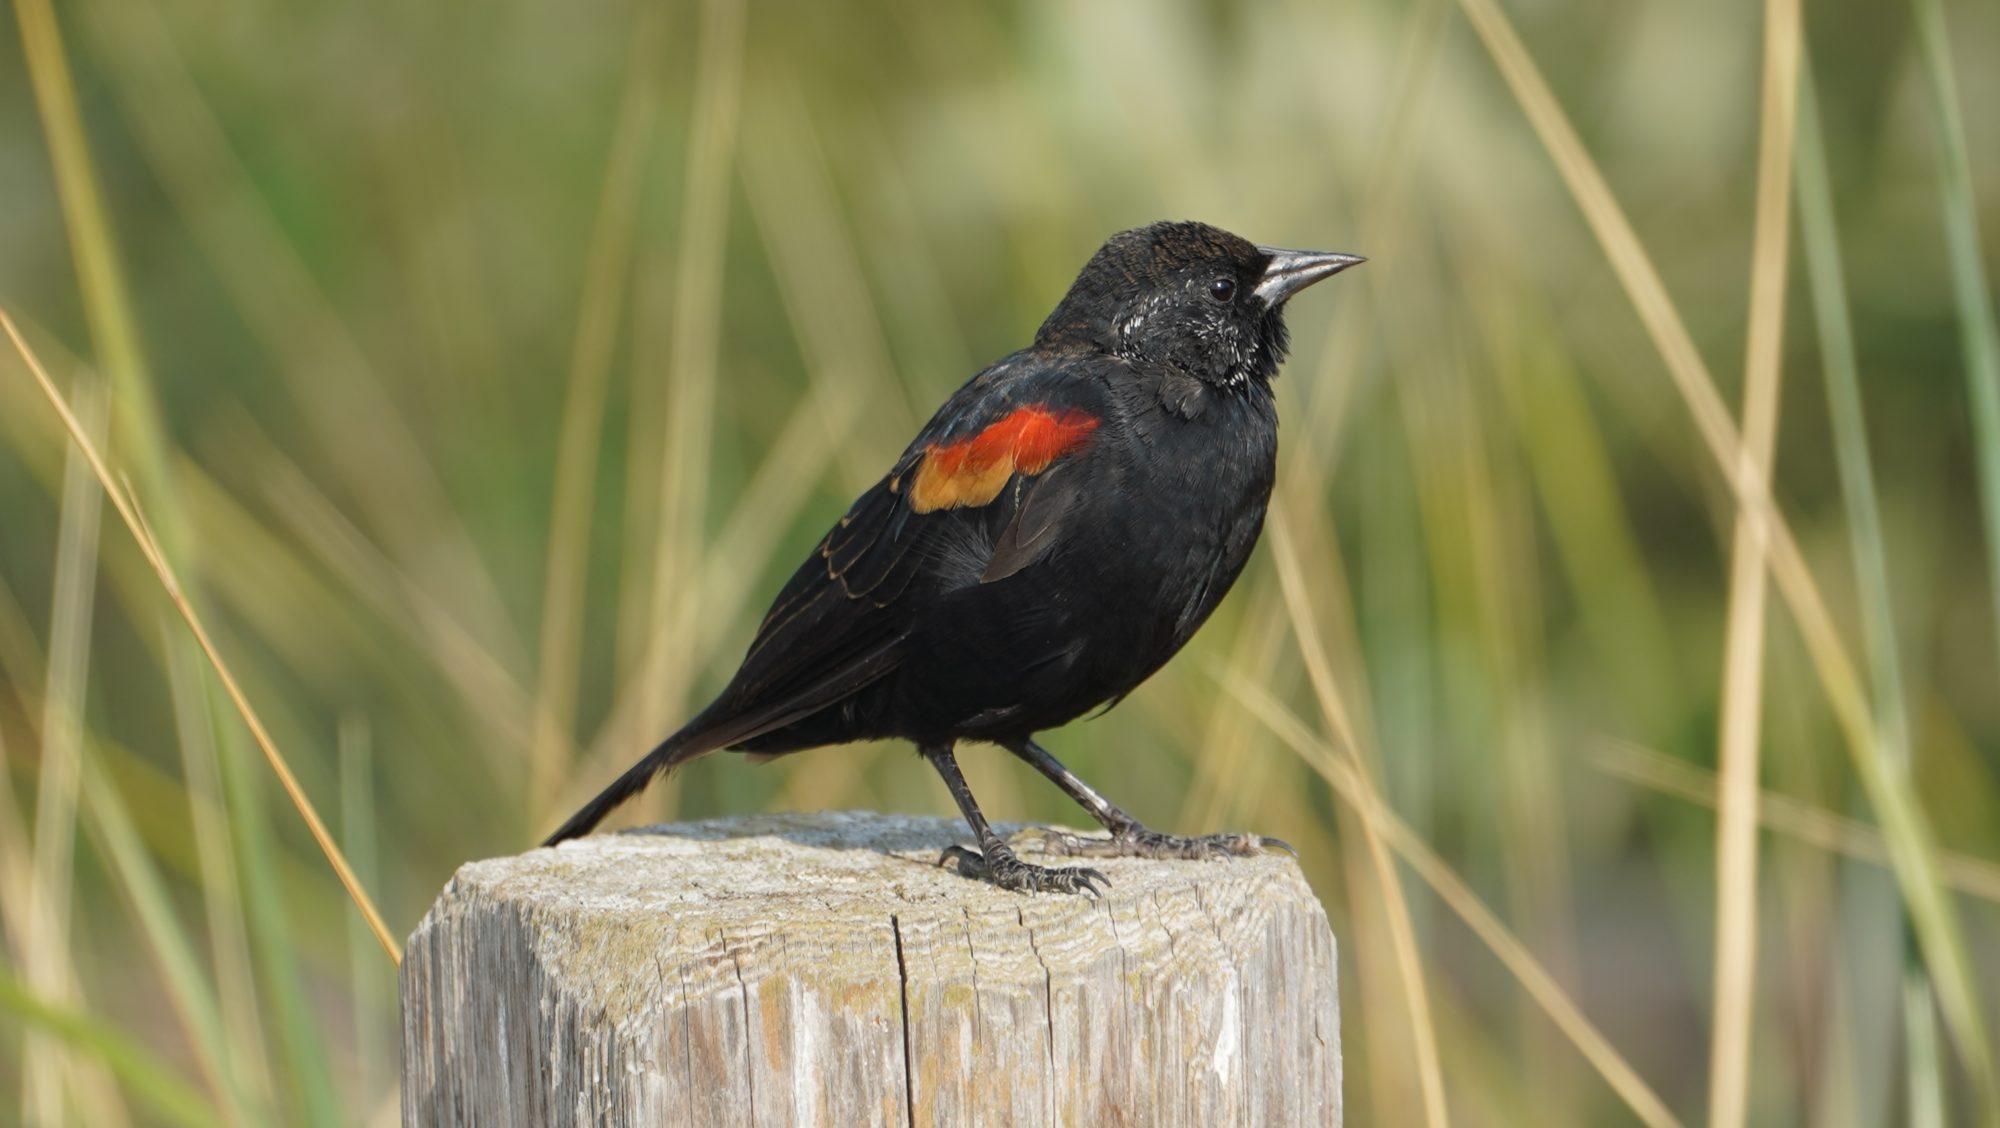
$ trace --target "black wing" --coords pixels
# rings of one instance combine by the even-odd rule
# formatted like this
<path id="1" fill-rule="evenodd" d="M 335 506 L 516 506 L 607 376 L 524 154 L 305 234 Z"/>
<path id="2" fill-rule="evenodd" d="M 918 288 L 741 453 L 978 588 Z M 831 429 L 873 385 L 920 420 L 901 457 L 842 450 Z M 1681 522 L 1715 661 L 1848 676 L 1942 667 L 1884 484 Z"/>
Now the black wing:
<path id="1" fill-rule="evenodd" d="M 1016 355 L 970 380 L 943 406 L 884 478 L 860 497 L 781 590 L 732 682 L 716 701 L 582 807 L 546 841 L 550 845 L 586 833 L 658 774 L 717 749 L 751 745 L 832 707 L 896 671 L 921 601 L 947 585 L 990 582 L 1017 573 L 1047 551 L 1073 497 L 1075 474 L 1059 473 L 1103 417 L 1102 387 L 1085 368 L 1059 368 Z M 983 465 L 966 445 L 985 436 L 996 449 L 1009 426 L 1020 432 L 1019 465 Z M 1050 436 L 1075 438 L 1065 446 L 1048 442 Z M 1049 426 L 1022 411 L 1045 412 Z"/>
<path id="2" fill-rule="evenodd" d="M 730 685 L 710 710 L 736 731 L 732 744 L 789 724 L 802 714 L 829 706 L 895 671 L 913 616 L 940 589 L 1012 576 L 1047 552 L 1076 495 L 1078 475 L 1061 471 L 1087 447 L 1106 409 L 1103 383 L 1086 369 L 1054 366 L 1017 355 L 980 374 L 953 395 L 880 481 L 857 499 L 780 591 Z M 981 464 L 979 454 L 1005 456 L 1014 460 Z"/>

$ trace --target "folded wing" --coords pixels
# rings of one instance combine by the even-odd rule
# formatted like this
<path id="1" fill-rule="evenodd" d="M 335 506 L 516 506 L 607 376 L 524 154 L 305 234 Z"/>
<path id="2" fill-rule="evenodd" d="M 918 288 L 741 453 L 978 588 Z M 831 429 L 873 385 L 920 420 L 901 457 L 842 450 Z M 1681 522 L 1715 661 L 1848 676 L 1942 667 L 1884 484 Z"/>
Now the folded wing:
<path id="1" fill-rule="evenodd" d="M 915 613 L 948 584 L 993 582 L 1029 567 L 1056 543 L 1083 476 L 1061 470 L 1089 450 L 1104 421 L 1100 386 L 1074 373 L 1015 360 L 980 374 L 946 403 L 885 477 L 858 498 L 781 590 L 732 682 L 708 715 L 744 742 L 840 701 L 895 670 Z M 980 558 L 966 566 L 967 545 Z"/>

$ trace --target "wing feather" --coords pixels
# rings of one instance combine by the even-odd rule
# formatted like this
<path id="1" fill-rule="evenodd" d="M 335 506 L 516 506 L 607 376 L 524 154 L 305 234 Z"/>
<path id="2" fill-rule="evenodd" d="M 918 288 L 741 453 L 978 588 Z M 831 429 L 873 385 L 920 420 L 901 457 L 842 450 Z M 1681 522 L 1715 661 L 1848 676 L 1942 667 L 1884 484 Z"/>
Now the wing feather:
<path id="1" fill-rule="evenodd" d="M 836 702 L 895 671 L 916 610 L 914 594 L 947 582 L 990 582 L 1015 574 L 1047 555 L 1081 491 L 1084 475 L 1061 472 L 1068 457 L 1087 448 L 1103 416 L 1069 371 L 1016 361 L 1002 363 L 968 383 L 946 403 L 886 476 L 858 498 L 781 590 L 731 684 L 716 703 L 730 730 L 750 740 Z M 967 523 L 990 531 L 991 557 L 964 573 L 944 562 L 972 529 Z"/>

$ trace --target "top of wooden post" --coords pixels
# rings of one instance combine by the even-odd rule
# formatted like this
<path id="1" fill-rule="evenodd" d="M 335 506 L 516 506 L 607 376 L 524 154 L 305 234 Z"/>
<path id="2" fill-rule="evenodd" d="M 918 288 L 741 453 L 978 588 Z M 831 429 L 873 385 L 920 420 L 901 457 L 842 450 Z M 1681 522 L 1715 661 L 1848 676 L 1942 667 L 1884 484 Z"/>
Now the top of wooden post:
<path id="1" fill-rule="evenodd" d="M 782 1123 L 971 1122 L 1330 1123 L 1338 1116 L 1339 1055 L 1332 938 L 1320 909 L 1289 856 L 1202 861 L 1092 860 L 1113 882 L 1104 897 L 1006 892 L 936 865 L 939 850 L 967 835 L 958 821 L 853 812 L 723 819 L 603 835 L 462 867 L 411 939 L 403 977 L 406 1123 Z"/>

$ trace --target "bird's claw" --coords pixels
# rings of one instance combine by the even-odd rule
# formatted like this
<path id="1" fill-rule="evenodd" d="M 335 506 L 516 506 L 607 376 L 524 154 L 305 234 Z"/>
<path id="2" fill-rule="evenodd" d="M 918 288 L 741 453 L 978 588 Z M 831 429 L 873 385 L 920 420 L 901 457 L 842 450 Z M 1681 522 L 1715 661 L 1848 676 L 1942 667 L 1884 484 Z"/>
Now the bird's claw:
<path id="1" fill-rule="evenodd" d="M 1231 833 L 1186 837 L 1163 834 L 1137 825 L 1107 837 L 1085 836 L 1059 830 L 1043 829 L 1039 837 L 1042 852 L 1051 855 L 1082 857 L 1133 857 L 1194 860 L 1233 856 L 1252 856 L 1270 849 L 1282 850 L 1296 858 L 1299 852 L 1283 839 L 1246 833 Z"/>
<path id="2" fill-rule="evenodd" d="M 1285 840 L 1271 836 L 1261 836 L 1260 843 L 1260 848 L 1267 851 L 1275 850 L 1289 854 L 1292 858 L 1297 859 L 1301 856 L 1297 848 Z"/>
<path id="3" fill-rule="evenodd" d="M 993 842 L 984 854 L 956 845 L 947 848 L 940 854 L 939 865 L 955 860 L 960 874 L 986 881 L 1001 888 L 1019 892 L 1046 892 L 1083 893 L 1096 898 L 1112 883 L 1101 871 L 1086 867 L 1047 868 L 1023 862 L 1004 844 Z"/>

